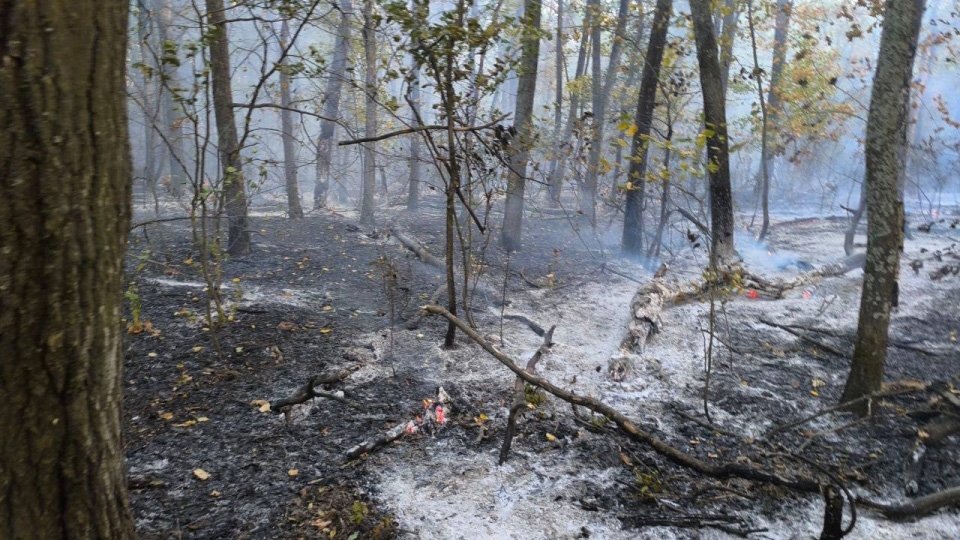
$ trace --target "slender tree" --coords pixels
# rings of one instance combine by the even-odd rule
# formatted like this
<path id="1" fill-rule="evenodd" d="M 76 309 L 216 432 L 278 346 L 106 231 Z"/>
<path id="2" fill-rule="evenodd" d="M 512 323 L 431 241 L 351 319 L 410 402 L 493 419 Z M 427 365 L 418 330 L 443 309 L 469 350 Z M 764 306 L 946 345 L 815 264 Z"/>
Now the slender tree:
<path id="1" fill-rule="evenodd" d="M 522 52 L 515 113 L 514 117 L 517 134 L 509 159 L 510 166 L 503 226 L 501 239 L 504 249 L 509 252 L 519 250 L 521 246 L 521 238 L 526 170 L 529 159 L 529 150 L 533 135 L 532 122 L 539 54 L 541 11 L 541 0 L 524 0 L 524 13 L 522 21 Z"/>
<path id="2" fill-rule="evenodd" d="M 214 112 L 217 126 L 218 144 L 223 176 L 223 194 L 228 222 L 228 254 L 237 255 L 250 253 L 250 235 L 247 213 L 247 205 L 241 156 L 233 105 L 228 31 L 223 0 L 206 0 L 209 31 L 210 68 L 212 83 Z"/>
<path id="3" fill-rule="evenodd" d="M 376 98 L 377 86 L 376 78 L 377 72 L 376 44 L 374 12 L 374 0 L 364 0 L 363 11 L 364 24 L 362 33 L 363 37 L 365 56 L 365 133 L 367 137 L 375 135 L 377 127 L 377 102 Z M 363 145 L 363 171 L 360 221 L 366 224 L 372 224 L 374 220 L 374 199 L 376 184 L 376 164 L 375 143 L 371 142 Z"/>
<path id="4" fill-rule="evenodd" d="M 597 46 L 593 51 L 593 90 L 594 135 L 590 147 L 585 182 L 586 189 L 592 191 L 592 197 L 585 197 L 580 200 L 595 199 L 599 184 L 599 178 L 601 173 L 605 142 L 605 132 L 607 109 L 612 91 L 618 77 L 628 15 L 629 4 L 628 0 L 620 0 L 618 14 L 605 77 L 601 83 L 601 63 L 600 58 L 601 48 Z M 592 223 L 595 222 L 595 207 L 588 209 L 583 207 Z M 594 35 L 595 43 L 600 43 L 599 25 L 594 25 Z"/>
<path id="5" fill-rule="evenodd" d="M 131 189 L 125 79 L 129 2 L 122 0 L 52 0 L 44 2 L 2 0 L 0 42 L 0 164 L 0 346 L 0 391 L 4 404 L 0 409 L 0 538 L 27 540 L 72 539 L 124 540 L 136 537 L 127 499 L 121 428 L 123 350 L 120 324 L 124 254 L 129 226 Z"/>
<path id="6" fill-rule="evenodd" d="M 185 137 L 183 131 L 183 125 L 186 119 L 177 95 L 181 90 L 181 82 L 177 70 L 179 63 L 177 56 L 177 44 L 172 38 L 173 15 L 172 0 L 154 0 L 158 36 L 160 41 L 161 83 L 161 103 L 166 143 L 166 153 L 169 167 L 170 191 L 175 198 L 179 198 L 185 185 L 187 185 L 190 175 L 186 167 L 187 154 L 184 148 Z"/>
<path id="7" fill-rule="evenodd" d="M 721 266 L 733 260 L 735 252 L 733 230 L 734 224 L 725 103 L 722 81 L 722 76 L 712 18 L 711 0 L 690 0 L 690 6 L 697 52 L 704 109 L 705 138 L 707 147 L 707 167 L 709 178 L 709 187 L 711 219 L 711 267 Z"/>
<path id="8" fill-rule="evenodd" d="M 772 155 L 768 150 L 769 127 L 773 125 L 776 135 L 776 127 L 779 123 L 778 119 L 782 107 L 781 88 L 782 77 L 788 46 L 787 40 L 793 5 L 792 0 L 778 0 L 775 28 L 773 60 L 772 61 L 769 92 L 765 114 L 768 118 L 764 122 L 762 142 L 762 152 L 760 181 L 761 181 L 760 191 L 763 220 L 759 238 L 761 242 L 765 237 L 769 228 L 770 220 L 769 216 L 770 162 L 774 156 L 782 152 L 778 135 L 776 139 L 776 146 Z"/>
<path id="9" fill-rule="evenodd" d="M 319 208 L 325 204 L 330 186 L 330 170 L 336 125 L 335 121 L 339 116 L 342 84 L 346 77 L 349 43 L 351 31 L 351 19 L 353 15 L 352 0 L 342 0 L 339 5 L 341 15 L 334 47 L 333 57 L 328 72 L 328 76 L 325 88 L 320 132 L 316 144 L 316 174 L 314 192 L 314 208 Z"/>
<path id="10" fill-rule="evenodd" d="M 419 198 L 421 169 L 422 135 L 414 134 L 409 139 L 410 150 L 409 165 L 409 178 L 407 210 L 414 212 L 419 209 Z M 408 84 L 408 102 L 411 108 L 412 119 L 415 123 L 421 114 L 420 107 L 421 94 L 420 87 L 420 67 L 418 62 L 414 59 Z"/>
<path id="11" fill-rule="evenodd" d="M 741 0 L 725 0 L 723 8 L 722 27 L 720 38 L 720 60 L 722 72 L 722 83 L 725 96 L 727 94 L 730 70 L 734 58 L 733 51 L 737 32 L 739 15 Z"/>
<path id="12" fill-rule="evenodd" d="M 865 147 L 866 175 L 867 248 L 858 327 L 851 370 L 840 402 L 862 399 L 850 408 L 861 414 L 870 413 L 870 402 L 863 398 L 881 389 L 888 342 L 888 331 L 891 308 L 896 304 L 900 259 L 903 243 L 904 208 L 898 187 L 904 155 L 900 148 L 905 145 L 909 110 L 904 94 L 910 92 L 910 82 L 926 0 L 886 0 L 883 27 L 868 116 Z"/>
<path id="13" fill-rule="evenodd" d="M 281 118 L 282 140 L 284 159 L 284 171 L 285 183 L 288 205 L 288 216 L 292 219 L 302 219 L 304 215 L 300 200 L 296 159 L 296 148 L 293 130 L 292 95 L 289 59 L 289 55 L 284 55 L 281 61 L 280 76 Z M 288 20 L 284 19 L 281 24 L 280 41 L 280 46 L 283 50 L 289 44 L 290 36 Z"/>
<path id="14" fill-rule="evenodd" d="M 672 0 L 657 0 L 651 33 L 642 75 L 635 121 L 637 128 L 633 136 L 629 174 L 626 192 L 626 202 L 622 240 L 622 251 L 627 255 L 638 257 L 643 254 L 643 218 L 642 214 L 646 172 L 649 153 L 649 143 L 661 67 L 672 10 Z"/>

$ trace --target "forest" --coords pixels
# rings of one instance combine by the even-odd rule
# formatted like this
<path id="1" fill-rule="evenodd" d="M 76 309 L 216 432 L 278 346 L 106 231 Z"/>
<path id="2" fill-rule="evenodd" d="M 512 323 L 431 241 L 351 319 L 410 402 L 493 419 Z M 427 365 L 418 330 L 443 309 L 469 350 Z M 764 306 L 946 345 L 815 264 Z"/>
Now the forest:
<path id="1" fill-rule="evenodd" d="M 929 539 L 960 538 L 960 91 L 960 1 L 920 0 L 0 0 L 0 538 L 13 540 L 86 539 Z"/>

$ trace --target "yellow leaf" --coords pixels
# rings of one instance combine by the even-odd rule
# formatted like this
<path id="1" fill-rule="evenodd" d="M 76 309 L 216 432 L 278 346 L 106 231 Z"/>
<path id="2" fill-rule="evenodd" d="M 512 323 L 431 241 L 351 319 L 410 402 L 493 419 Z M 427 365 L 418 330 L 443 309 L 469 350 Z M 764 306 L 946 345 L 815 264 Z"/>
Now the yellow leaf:
<path id="1" fill-rule="evenodd" d="M 221 492 L 217 490 L 214 490 L 210 492 L 210 496 L 213 497 L 219 497 L 223 494 Z"/>
<path id="2" fill-rule="evenodd" d="M 819 397 L 819 392 L 815 390 L 811 390 L 810 393 L 813 397 Z"/>
<path id="3" fill-rule="evenodd" d="M 333 331 L 329 328 L 324 328 L 320 330 L 321 335 L 322 334 L 328 334 Z"/>
<path id="4" fill-rule="evenodd" d="M 634 124 L 632 124 L 625 130 L 625 134 L 626 136 L 631 137 L 637 132 L 638 128 L 638 126 Z"/>
<path id="5" fill-rule="evenodd" d="M 202 481 L 209 479 L 211 474 L 200 468 L 192 470 L 195 477 Z"/>
<path id="6" fill-rule="evenodd" d="M 322 308 L 322 311 L 330 311 L 333 309 L 332 306 L 327 305 Z"/>
<path id="7" fill-rule="evenodd" d="M 240 278 L 233 278 L 233 283 L 240 283 Z"/>
<path id="8" fill-rule="evenodd" d="M 148 353 L 148 357 L 152 358 L 156 358 L 157 357 L 157 353 L 153 352 L 149 352 L 151 353 Z"/>
<path id="9" fill-rule="evenodd" d="M 252 401 L 251 404 L 252 406 L 256 406 L 260 412 L 267 412 L 271 411 L 269 402 L 265 400 L 258 399 Z"/>
<path id="10" fill-rule="evenodd" d="M 193 260 L 192 258 L 189 258 L 185 260 L 184 259 L 183 263 L 188 266 L 192 265 L 194 261 Z"/>
<path id="11" fill-rule="evenodd" d="M 196 346 L 192 348 L 193 352 L 198 352 L 202 351 L 203 347 L 200 346 Z"/>
<path id="12" fill-rule="evenodd" d="M 553 434 L 549 433 L 546 433 L 546 437 L 547 441 L 552 442 L 556 442 L 557 438 Z"/>
<path id="13" fill-rule="evenodd" d="M 175 424 L 174 427 L 184 427 L 184 428 L 193 426 L 198 422 L 194 420 L 189 420 L 185 422 L 180 424 Z"/>
<path id="14" fill-rule="evenodd" d="M 171 420 L 173 417 L 173 413 L 167 412 L 160 415 L 160 417 L 164 420 Z"/>
<path id="15" fill-rule="evenodd" d="M 826 384 L 823 380 L 817 379 L 813 379 L 811 382 L 811 386 L 814 388 L 819 388 L 825 386 Z"/>
<path id="16" fill-rule="evenodd" d="M 298 475 L 299 473 L 300 472 L 296 469 L 290 469 L 289 471 L 288 469 L 288 474 L 290 477 L 294 477 Z"/>
<path id="17" fill-rule="evenodd" d="M 209 421 L 209 418 L 204 416 L 197 418 L 197 422 L 205 422 Z"/>

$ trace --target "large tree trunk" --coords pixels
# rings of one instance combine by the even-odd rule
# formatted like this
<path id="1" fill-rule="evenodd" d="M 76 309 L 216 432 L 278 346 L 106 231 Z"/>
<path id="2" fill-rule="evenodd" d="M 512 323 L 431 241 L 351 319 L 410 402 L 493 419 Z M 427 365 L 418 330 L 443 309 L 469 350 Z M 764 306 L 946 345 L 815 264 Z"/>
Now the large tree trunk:
<path id="1" fill-rule="evenodd" d="M 335 121 L 339 116 L 340 103 L 342 84 L 345 78 L 350 35 L 351 34 L 352 0 L 341 0 L 340 5 L 341 17 L 334 47 L 333 57 L 329 70 L 324 94 L 323 111 L 320 123 L 320 132 L 317 140 L 316 161 L 316 174 L 314 192 L 314 208 L 319 208 L 325 204 L 330 187 L 330 174 L 332 154 L 336 125 Z"/>
<path id="2" fill-rule="evenodd" d="M 704 107 L 711 218 L 711 247 L 710 258 L 711 266 L 721 266 L 733 260 L 735 254 L 733 231 L 734 224 L 725 105 L 722 83 L 722 74 L 718 57 L 716 39 L 713 26 L 710 0 L 690 0 L 690 7 L 694 29 Z"/>
<path id="3" fill-rule="evenodd" d="M 541 0 L 524 0 L 524 13 L 522 21 L 523 34 L 521 39 L 522 51 L 516 108 L 514 117 L 517 134 L 509 159 L 510 166 L 501 242 L 507 252 L 519 250 L 521 246 L 521 239 L 526 169 L 529 159 L 529 151 L 533 136 L 532 124 L 533 108 L 536 89 L 537 67 L 539 56 L 539 37 L 541 17 Z"/>
<path id="4" fill-rule="evenodd" d="M 376 79 L 377 69 L 375 24 L 373 9 L 373 0 L 364 0 L 363 17 L 364 17 L 363 36 L 365 55 L 365 136 L 370 137 L 374 136 L 377 128 L 377 103 L 376 99 L 377 85 Z M 371 142 L 363 145 L 363 173 L 360 221 L 365 224 L 372 224 L 374 220 L 374 199 L 376 184 L 376 159 L 375 150 L 376 144 Z"/>
<path id="5" fill-rule="evenodd" d="M 851 370 L 840 402 L 845 402 L 864 397 L 881 389 L 888 342 L 888 329 L 891 309 L 896 303 L 900 258 L 903 242 L 904 209 L 897 187 L 903 165 L 901 147 L 906 144 L 906 128 L 909 111 L 903 94 L 909 92 L 912 70 L 926 0 L 886 0 L 882 35 L 867 124 L 866 147 L 867 249 L 859 321 Z M 863 400 L 851 408 L 862 415 L 870 412 L 870 402 Z"/>
<path id="6" fill-rule="evenodd" d="M 288 216 L 292 219 L 302 219 L 304 215 L 300 200 L 297 175 L 296 150 L 293 131 L 292 100 L 291 80 L 288 56 L 284 55 L 281 61 L 280 76 L 281 117 L 282 139 L 284 158 L 284 171 L 286 191 L 288 203 Z M 281 49 L 285 49 L 289 45 L 290 37 L 288 20 L 284 19 L 281 24 L 280 45 Z"/>
<path id="7" fill-rule="evenodd" d="M 786 58 L 788 43 L 787 39 L 793 4 L 792 0 L 778 0 L 775 28 L 774 47 L 769 90 L 765 115 L 769 117 L 764 122 L 762 169 L 760 177 L 761 182 L 760 191 L 763 219 L 759 240 L 764 240 L 770 225 L 769 210 L 769 196 L 770 182 L 769 171 L 773 157 L 783 152 L 778 131 L 775 131 L 775 146 L 772 154 L 768 149 L 768 126 L 778 126 L 782 105 L 781 88 L 782 74 Z"/>
<path id="8" fill-rule="evenodd" d="M 625 30 L 628 17 L 629 0 L 620 0 L 617 22 L 615 29 L 606 75 L 601 86 L 600 81 L 600 47 L 595 47 L 593 62 L 594 84 L 593 107 L 595 129 L 588 157 L 588 163 L 585 181 L 585 187 L 593 193 L 591 198 L 595 200 L 598 189 L 605 144 L 604 140 L 608 103 L 614 85 L 618 78 L 623 41 L 626 39 Z M 589 210 L 585 209 L 591 222 L 595 223 L 595 207 Z M 595 25 L 594 37 L 599 45 L 599 26 Z"/>
<path id="9" fill-rule="evenodd" d="M 643 252 L 643 218 L 642 213 L 646 171 L 649 152 L 649 137 L 651 132 L 661 65 L 672 11 L 672 0 L 658 0 L 655 10 L 653 25 L 647 50 L 647 60 L 644 65 L 638 101 L 636 120 L 637 129 L 632 140 L 631 158 L 626 195 L 626 203 L 622 241 L 622 249 L 624 254 L 639 258 Z"/>
<path id="10" fill-rule="evenodd" d="M 0 164 L 0 349 L 4 354 L 0 374 L 0 538 L 28 540 L 71 539 L 126 539 L 136 537 L 127 499 L 121 432 L 122 370 L 123 364 L 121 318 L 123 260 L 130 218 L 131 170 L 127 132 L 125 73 L 129 3 L 123 0 L 4 1 L 0 3 L 0 52 Z"/>
<path id="11" fill-rule="evenodd" d="M 228 251 L 232 256 L 250 253 L 250 233 L 248 223 L 246 198 L 242 163 L 233 105 L 228 33 L 223 0 L 206 0 L 209 31 L 210 67 L 212 83 L 214 112 L 217 126 L 218 146 L 221 161 L 223 178 L 223 192 L 228 222 Z"/>

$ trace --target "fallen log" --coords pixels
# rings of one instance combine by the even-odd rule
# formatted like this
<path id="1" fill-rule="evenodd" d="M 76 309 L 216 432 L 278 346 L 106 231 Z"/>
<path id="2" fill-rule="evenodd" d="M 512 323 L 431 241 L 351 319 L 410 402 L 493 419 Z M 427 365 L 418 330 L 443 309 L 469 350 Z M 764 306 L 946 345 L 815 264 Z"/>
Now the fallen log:
<path id="1" fill-rule="evenodd" d="M 942 508 L 949 506 L 960 505 L 960 486 L 944 490 L 925 496 L 908 500 L 899 504 L 880 504 L 864 498 L 857 498 L 857 504 L 877 511 L 887 518 L 896 521 L 901 521 L 922 518 Z"/>
<path id="2" fill-rule="evenodd" d="M 444 269 L 444 262 L 440 259 L 428 252 L 424 246 L 396 227 L 391 227 L 390 233 L 402 243 L 406 247 L 417 255 L 423 262 L 440 269 Z"/>
<path id="3" fill-rule="evenodd" d="M 666 303 L 678 295 L 678 291 L 667 285 L 666 281 L 661 278 L 657 278 L 641 287 L 633 297 L 630 304 L 631 314 L 627 335 L 621 343 L 621 348 L 630 351 L 636 351 L 642 354 L 650 337 L 659 332 L 662 324 L 661 313 Z"/>
<path id="4" fill-rule="evenodd" d="M 822 266 L 814 270 L 802 273 L 789 280 L 771 280 L 757 275 L 745 270 L 741 270 L 741 281 L 744 288 L 752 289 L 764 292 L 775 299 L 783 298 L 784 293 L 797 288 L 814 284 L 827 277 L 837 277 L 863 267 L 865 260 L 865 253 L 858 252 L 843 259 L 839 262 Z"/>
<path id="5" fill-rule="evenodd" d="M 514 393 L 514 399 L 509 414 L 507 426 L 505 432 L 504 439 L 499 456 L 499 464 L 502 465 L 507 460 L 512 441 L 516 431 L 517 419 L 521 411 L 528 406 L 525 389 L 527 388 L 524 380 L 518 377 L 515 384 Z M 543 334 L 544 339 L 542 344 L 527 363 L 526 370 L 529 374 L 534 374 L 537 363 L 553 344 L 552 337 L 556 326 L 554 325 L 547 332 Z"/>

